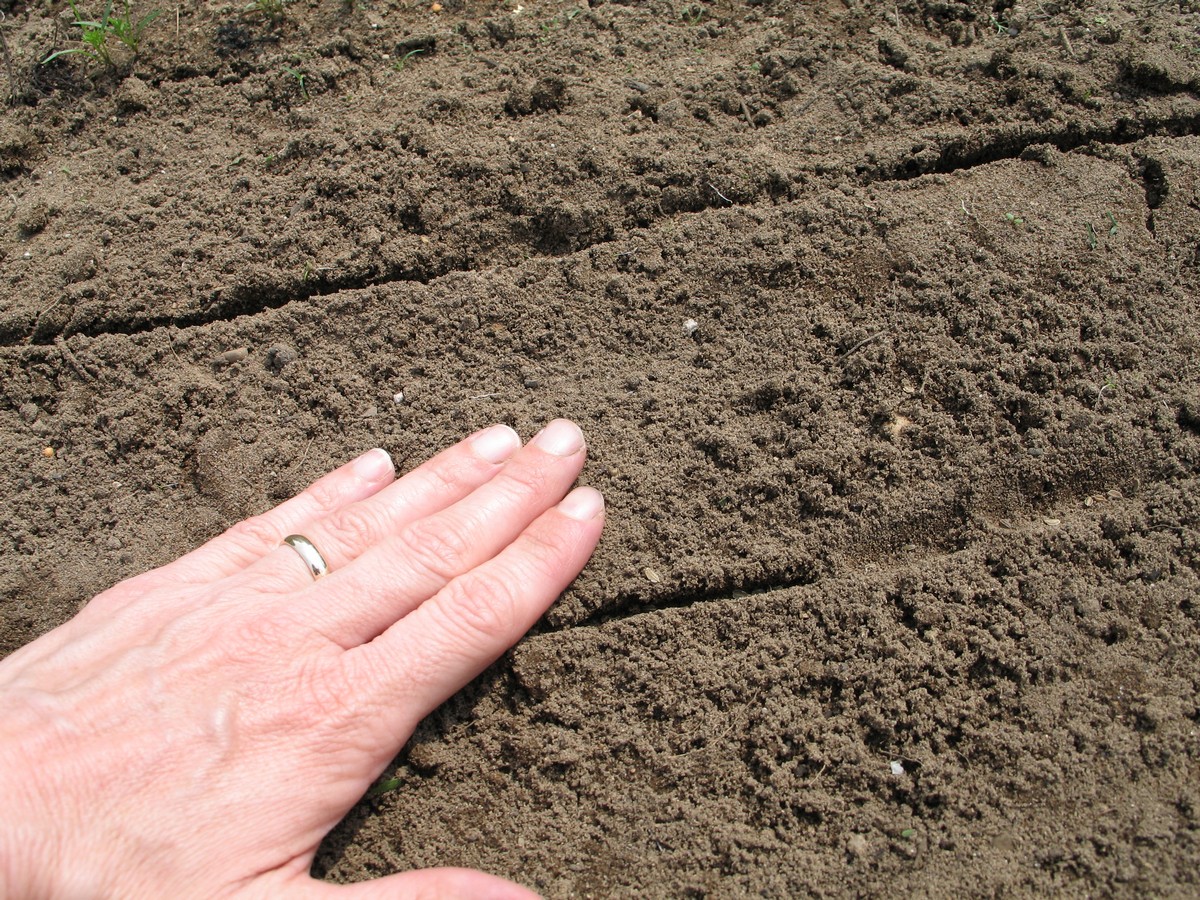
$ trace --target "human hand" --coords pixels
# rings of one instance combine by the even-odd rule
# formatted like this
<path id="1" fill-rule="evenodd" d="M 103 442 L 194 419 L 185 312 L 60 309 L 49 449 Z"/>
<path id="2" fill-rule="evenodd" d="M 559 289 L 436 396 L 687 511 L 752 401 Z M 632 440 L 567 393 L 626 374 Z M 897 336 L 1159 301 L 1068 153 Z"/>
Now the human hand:
<path id="1" fill-rule="evenodd" d="M 577 425 L 558 419 L 524 447 L 507 426 L 494 426 L 445 451 L 397 481 L 388 454 L 376 449 L 331 473 L 282 506 L 246 521 L 171 564 L 128 580 L 95 597 L 75 618 L 0 662 L 0 896 L 76 897 L 301 896 L 531 896 L 517 885 L 470 870 L 423 870 L 344 887 L 314 881 L 308 874 L 318 844 L 382 771 L 421 720 L 518 640 L 580 571 L 596 545 L 603 525 L 603 500 L 591 487 L 570 490 L 587 454 Z M 296 551 L 279 541 L 294 532 L 308 536 L 330 565 L 328 575 L 315 581 Z"/>

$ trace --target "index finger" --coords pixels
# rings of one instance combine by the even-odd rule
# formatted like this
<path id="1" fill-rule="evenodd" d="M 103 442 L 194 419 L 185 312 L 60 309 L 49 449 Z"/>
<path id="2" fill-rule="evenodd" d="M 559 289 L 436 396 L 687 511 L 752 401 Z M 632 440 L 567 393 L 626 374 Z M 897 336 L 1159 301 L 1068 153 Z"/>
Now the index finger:
<path id="1" fill-rule="evenodd" d="M 237 573 L 273 551 L 287 535 L 303 531 L 311 523 L 379 493 L 395 481 L 395 469 L 387 452 L 377 448 L 318 480 L 298 496 L 265 513 L 243 521 L 195 551 L 159 571 L 164 576 L 194 583 L 210 582 Z M 478 431 L 406 474 L 395 487 L 400 493 L 392 506 L 403 506 L 422 516 L 453 504 L 493 477 L 503 468 L 503 463 L 520 445 L 519 437 L 506 426 L 497 425 Z"/>

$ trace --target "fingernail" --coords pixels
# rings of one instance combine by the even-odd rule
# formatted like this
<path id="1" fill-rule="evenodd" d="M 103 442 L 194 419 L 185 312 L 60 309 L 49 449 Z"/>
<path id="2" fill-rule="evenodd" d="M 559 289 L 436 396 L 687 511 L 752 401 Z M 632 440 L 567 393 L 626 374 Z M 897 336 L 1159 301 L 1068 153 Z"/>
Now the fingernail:
<path id="1" fill-rule="evenodd" d="M 535 437 L 532 443 L 549 453 L 563 457 L 571 456 L 580 450 L 584 445 L 584 437 L 579 427 L 572 422 L 564 419 L 557 419 L 552 422 Z"/>
<path id="2" fill-rule="evenodd" d="M 478 456 L 494 464 L 502 463 L 512 456 L 521 445 L 520 437 L 512 429 L 505 425 L 499 424 L 491 427 L 480 433 L 472 440 L 471 445 Z"/>
<path id="3" fill-rule="evenodd" d="M 356 476 L 366 481 L 377 481 L 395 474 L 394 464 L 388 452 L 381 448 L 374 448 L 353 461 L 352 470 Z"/>
<path id="4" fill-rule="evenodd" d="M 604 500 L 599 491 L 589 487 L 579 487 L 574 490 L 558 504 L 559 511 L 570 518 L 580 521 L 589 521 L 600 515 L 604 509 Z"/>

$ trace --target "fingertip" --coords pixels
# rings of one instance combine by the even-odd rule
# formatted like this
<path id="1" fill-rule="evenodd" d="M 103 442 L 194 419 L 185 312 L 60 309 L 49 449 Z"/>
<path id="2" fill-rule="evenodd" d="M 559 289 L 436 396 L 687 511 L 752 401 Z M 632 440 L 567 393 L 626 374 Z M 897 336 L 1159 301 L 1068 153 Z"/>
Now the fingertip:
<path id="1" fill-rule="evenodd" d="M 377 447 L 370 450 L 360 456 L 351 463 L 351 470 L 356 477 L 368 482 L 389 481 L 395 477 L 395 468 L 390 454 L 382 448 Z"/>
<path id="2" fill-rule="evenodd" d="M 555 456 L 564 457 L 573 456 L 585 447 L 585 438 L 579 426 L 570 420 L 560 418 L 552 421 L 533 438 L 531 444 Z"/>
<path id="3" fill-rule="evenodd" d="M 603 495 L 596 489 L 586 486 L 581 486 L 570 492 L 558 505 L 558 511 L 564 515 L 577 521 L 586 522 L 597 518 L 604 514 L 605 506 Z"/>
<path id="4" fill-rule="evenodd" d="M 494 464 L 499 464 L 504 462 L 512 456 L 521 446 L 520 436 L 509 426 L 502 424 L 497 424 L 478 433 L 470 439 L 471 447 L 476 454 L 485 460 Z"/>

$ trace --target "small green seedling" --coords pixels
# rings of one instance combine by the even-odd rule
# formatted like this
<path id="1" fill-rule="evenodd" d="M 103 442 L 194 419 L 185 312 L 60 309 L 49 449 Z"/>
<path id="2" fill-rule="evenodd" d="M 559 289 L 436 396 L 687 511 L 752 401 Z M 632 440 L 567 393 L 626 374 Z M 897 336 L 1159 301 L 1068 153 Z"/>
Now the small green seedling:
<path id="1" fill-rule="evenodd" d="M 900 837 L 906 840 L 911 840 L 916 834 L 916 830 L 912 828 L 904 828 L 900 833 Z"/>
<path id="2" fill-rule="evenodd" d="M 283 73 L 291 76 L 296 79 L 301 94 L 306 100 L 310 98 L 306 87 L 306 74 L 301 70 L 289 67 L 284 67 Z"/>
<path id="3" fill-rule="evenodd" d="M 375 786 L 368 792 L 367 797 L 372 798 L 388 792 L 392 791 L 401 786 L 403 780 L 397 777 L 393 777 L 382 782 Z"/>
<path id="4" fill-rule="evenodd" d="M 1023 218 L 1012 212 L 1005 213 L 1005 220 L 1014 228 L 1019 228 L 1023 226 L 1025 221 Z"/>
<path id="5" fill-rule="evenodd" d="M 1109 236 L 1115 236 L 1118 231 L 1118 225 L 1114 215 L 1110 211 L 1106 212 L 1106 216 L 1111 223 L 1108 232 Z"/>
<path id="6" fill-rule="evenodd" d="M 114 64 L 108 45 L 109 37 L 114 38 L 136 55 L 146 28 L 160 15 L 160 10 L 155 9 L 139 19 L 133 18 L 128 0 L 123 0 L 123 15 L 113 15 L 113 0 L 107 0 L 103 16 L 97 21 L 85 19 L 74 0 L 70 0 L 70 7 L 77 20 L 73 24 L 81 28 L 80 40 L 83 46 L 57 51 L 41 61 L 43 65 L 59 57 L 77 53 L 98 61 L 111 68 Z"/>
<path id="7" fill-rule="evenodd" d="M 397 72 L 402 72 L 409 61 L 418 54 L 425 52 L 425 48 L 416 48 L 418 49 L 411 50 L 393 64 L 393 69 Z"/>
<path id="8" fill-rule="evenodd" d="M 1097 236 L 1094 227 L 1089 221 L 1086 225 L 1087 238 L 1089 249 L 1094 250 L 1097 248 L 1098 244 Z"/>

